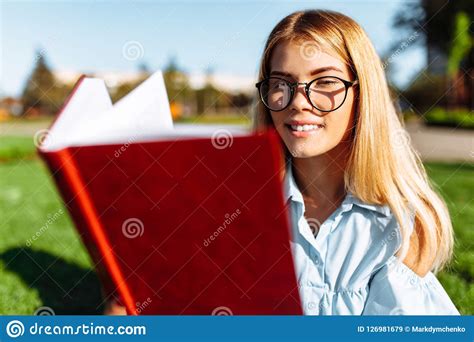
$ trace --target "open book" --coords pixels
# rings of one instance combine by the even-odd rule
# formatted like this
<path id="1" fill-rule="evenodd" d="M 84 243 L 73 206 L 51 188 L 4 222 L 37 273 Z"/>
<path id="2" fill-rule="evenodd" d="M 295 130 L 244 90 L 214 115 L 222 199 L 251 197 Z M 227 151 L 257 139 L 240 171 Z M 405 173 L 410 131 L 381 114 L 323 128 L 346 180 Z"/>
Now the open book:
<path id="1" fill-rule="evenodd" d="M 108 295 L 117 294 L 131 314 L 302 314 L 289 242 L 289 222 L 282 194 L 283 157 L 277 132 L 251 133 L 241 128 L 173 124 L 162 74 L 158 71 L 113 106 L 103 80 L 81 77 L 57 116 L 39 150 L 51 171 L 64 202 L 90 255 Z"/>

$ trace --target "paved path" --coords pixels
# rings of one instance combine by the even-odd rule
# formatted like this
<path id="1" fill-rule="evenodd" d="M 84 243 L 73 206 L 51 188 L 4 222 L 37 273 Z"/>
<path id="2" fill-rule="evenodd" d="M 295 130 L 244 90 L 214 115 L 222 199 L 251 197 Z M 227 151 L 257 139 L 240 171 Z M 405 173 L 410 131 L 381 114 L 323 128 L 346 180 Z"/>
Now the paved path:
<path id="1" fill-rule="evenodd" d="M 423 160 L 430 161 L 448 161 L 467 162 L 474 163 L 474 130 L 470 130 L 450 128 L 428 127 L 421 123 L 416 122 L 408 123 L 406 127 L 410 135 L 413 144 L 416 150 L 420 153 Z"/>

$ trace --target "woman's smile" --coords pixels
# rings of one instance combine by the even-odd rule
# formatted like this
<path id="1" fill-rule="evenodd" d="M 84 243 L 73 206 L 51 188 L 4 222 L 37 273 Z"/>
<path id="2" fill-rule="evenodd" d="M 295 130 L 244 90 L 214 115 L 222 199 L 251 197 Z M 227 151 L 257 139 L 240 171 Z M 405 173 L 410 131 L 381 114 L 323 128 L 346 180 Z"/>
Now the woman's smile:
<path id="1" fill-rule="evenodd" d="M 300 138 L 312 136 L 316 135 L 319 131 L 323 129 L 323 126 L 315 125 L 289 125 L 285 124 L 286 127 L 293 136 L 296 137 Z"/>
<path id="2" fill-rule="evenodd" d="M 320 130 L 324 129 L 325 125 L 323 123 L 317 122 L 313 120 L 290 120 L 284 124 L 285 126 L 292 136 L 300 138 L 312 136 L 317 134 Z"/>

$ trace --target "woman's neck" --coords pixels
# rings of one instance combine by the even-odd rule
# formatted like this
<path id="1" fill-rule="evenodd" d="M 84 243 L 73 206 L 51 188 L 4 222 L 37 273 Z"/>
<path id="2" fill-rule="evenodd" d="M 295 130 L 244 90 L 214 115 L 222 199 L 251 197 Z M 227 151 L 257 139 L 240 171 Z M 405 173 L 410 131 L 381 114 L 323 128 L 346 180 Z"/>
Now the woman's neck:
<path id="1" fill-rule="evenodd" d="M 344 179 L 344 174 L 350 150 L 350 146 L 346 144 L 342 143 L 330 151 L 322 155 L 308 158 L 293 158 L 292 163 L 295 180 L 303 196 L 306 206 L 316 211 L 335 210 L 342 202 L 346 194 Z"/>

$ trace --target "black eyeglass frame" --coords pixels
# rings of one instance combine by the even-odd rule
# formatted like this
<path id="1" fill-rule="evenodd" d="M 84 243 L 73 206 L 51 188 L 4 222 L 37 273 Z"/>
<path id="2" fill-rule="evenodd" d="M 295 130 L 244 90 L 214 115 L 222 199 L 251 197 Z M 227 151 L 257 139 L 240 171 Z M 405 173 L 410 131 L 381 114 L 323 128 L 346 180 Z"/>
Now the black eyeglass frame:
<path id="1" fill-rule="evenodd" d="M 358 80 L 356 79 L 353 81 L 348 81 L 336 76 L 325 76 L 319 77 L 314 79 L 309 82 L 290 82 L 287 80 L 276 76 L 272 76 L 266 78 L 255 84 L 258 90 L 260 98 L 265 107 L 274 112 L 279 112 L 284 110 L 290 106 L 293 101 L 294 96 L 296 88 L 301 85 L 305 85 L 305 93 L 308 100 L 312 107 L 322 112 L 331 112 L 336 110 L 340 108 L 344 103 L 347 96 L 348 90 L 351 87 L 358 84 Z M 328 110 L 323 110 L 315 106 L 311 100 L 310 95 L 310 87 L 313 82 L 324 78 L 333 78 L 337 79 L 343 83 L 345 87 L 345 93 L 344 98 L 340 105 L 334 109 Z M 290 88 L 290 99 L 287 105 L 281 109 L 277 110 L 271 109 L 265 102 L 261 90 L 261 85 L 266 81 L 271 79 L 278 79 L 285 82 Z"/>

